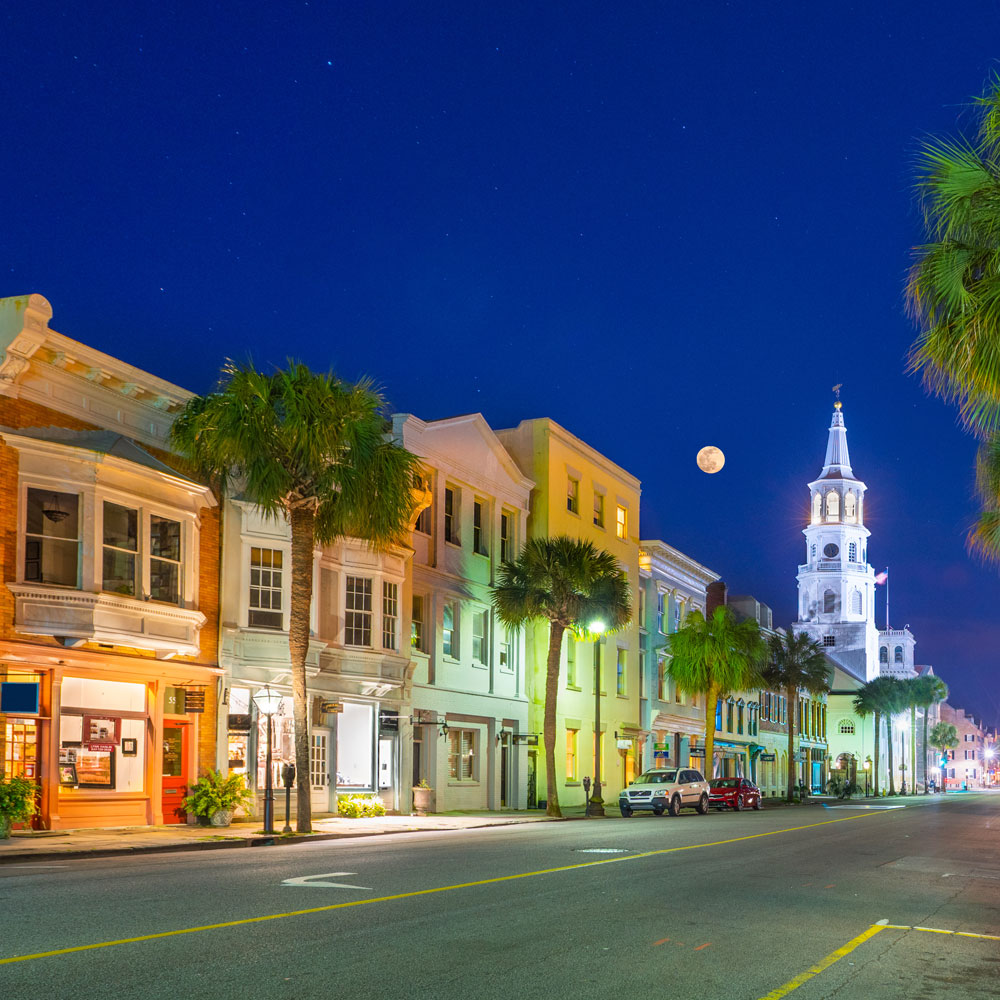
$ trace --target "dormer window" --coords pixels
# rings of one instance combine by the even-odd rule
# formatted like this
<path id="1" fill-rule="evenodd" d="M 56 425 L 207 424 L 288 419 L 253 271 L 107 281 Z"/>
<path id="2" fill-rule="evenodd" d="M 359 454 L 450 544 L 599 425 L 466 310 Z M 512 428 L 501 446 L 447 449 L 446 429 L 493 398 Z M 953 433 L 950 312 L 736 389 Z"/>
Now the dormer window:
<path id="1" fill-rule="evenodd" d="M 840 517 L 840 495 L 834 491 L 827 492 L 826 501 L 827 521 L 838 521 Z"/>
<path id="2" fill-rule="evenodd" d="M 844 514 L 845 520 L 853 522 L 856 518 L 856 498 L 854 492 L 848 492 L 844 499 Z"/>

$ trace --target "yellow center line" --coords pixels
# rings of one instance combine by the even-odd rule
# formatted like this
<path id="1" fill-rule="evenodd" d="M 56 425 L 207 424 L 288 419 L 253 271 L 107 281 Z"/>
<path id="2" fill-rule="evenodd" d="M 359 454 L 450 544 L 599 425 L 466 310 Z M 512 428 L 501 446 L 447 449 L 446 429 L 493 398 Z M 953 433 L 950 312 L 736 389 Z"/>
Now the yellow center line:
<path id="1" fill-rule="evenodd" d="M 759 1000 L 779 1000 L 805 983 L 853 951 L 862 944 L 886 928 L 884 923 L 872 924 L 867 930 L 821 960 L 813 966 L 788 982 L 765 995 Z"/>
<path id="2" fill-rule="evenodd" d="M 730 844 L 806 830 L 828 825 L 875 817 L 885 813 L 870 812 L 788 828 L 710 842 L 659 849 L 628 855 L 520 873 L 372 898 L 342 902 L 304 909 L 245 918 L 212 924 L 172 930 L 24 955 L 0 958 L 0 965 L 10 964 L 110 947 L 277 920 L 446 892 L 599 866 L 626 862 L 657 856 Z"/>
<path id="3" fill-rule="evenodd" d="M 926 927 L 915 925 L 899 925 L 887 924 L 887 929 L 924 932 L 931 933 L 957 936 L 976 939 L 1000 941 L 1000 935 L 993 935 Z"/>

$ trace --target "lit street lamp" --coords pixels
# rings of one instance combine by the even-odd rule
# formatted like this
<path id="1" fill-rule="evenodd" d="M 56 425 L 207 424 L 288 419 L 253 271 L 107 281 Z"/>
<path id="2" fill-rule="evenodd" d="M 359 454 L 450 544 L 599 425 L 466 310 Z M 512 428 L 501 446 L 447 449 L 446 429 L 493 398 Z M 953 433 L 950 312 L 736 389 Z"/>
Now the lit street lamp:
<path id="1" fill-rule="evenodd" d="M 264 834 L 273 834 L 273 793 L 272 770 L 272 715 L 278 711 L 281 703 L 281 695 L 270 691 L 268 684 L 262 689 L 258 690 L 253 696 L 253 701 L 259 713 L 266 715 L 267 721 L 266 760 L 264 802 Z"/>
<path id="2" fill-rule="evenodd" d="M 595 637 L 594 652 L 595 696 L 595 725 L 594 740 L 595 774 L 593 785 L 593 793 L 587 804 L 586 817 L 605 817 L 601 780 L 601 736 L 600 732 L 601 718 L 601 674 L 600 670 L 601 652 L 601 636 L 606 629 L 605 623 L 596 619 L 588 625 L 588 631 Z"/>

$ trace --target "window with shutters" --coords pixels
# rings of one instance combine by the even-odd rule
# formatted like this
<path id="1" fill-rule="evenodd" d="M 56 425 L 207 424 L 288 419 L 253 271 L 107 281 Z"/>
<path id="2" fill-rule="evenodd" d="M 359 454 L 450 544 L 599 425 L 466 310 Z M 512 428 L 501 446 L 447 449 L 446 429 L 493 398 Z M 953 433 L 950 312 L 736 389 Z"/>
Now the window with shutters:
<path id="1" fill-rule="evenodd" d="M 475 767 L 476 730 L 450 729 L 448 733 L 449 747 L 449 778 L 453 781 L 476 781 Z"/>

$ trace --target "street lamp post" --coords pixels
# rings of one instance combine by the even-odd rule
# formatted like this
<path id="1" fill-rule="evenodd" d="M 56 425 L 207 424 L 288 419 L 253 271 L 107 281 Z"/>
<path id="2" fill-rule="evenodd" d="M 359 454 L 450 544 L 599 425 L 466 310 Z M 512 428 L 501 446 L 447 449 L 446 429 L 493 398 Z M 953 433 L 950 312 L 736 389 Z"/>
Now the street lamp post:
<path id="1" fill-rule="evenodd" d="M 272 767 L 272 715 L 280 708 L 281 695 L 270 691 L 268 684 L 254 694 L 253 701 L 259 712 L 267 717 L 266 761 L 264 801 L 264 834 L 273 834 L 273 790 Z"/>
<path id="2" fill-rule="evenodd" d="M 595 767 L 592 797 L 588 801 L 586 815 L 590 817 L 605 817 L 601 778 L 601 673 L 600 669 L 601 655 L 601 636 L 607 627 L 600 621 L 592 621 L 588 627 L 590 633 L 596 637 L 594 648 L 595 696 L 595 722 L 594 745 Z"/>

